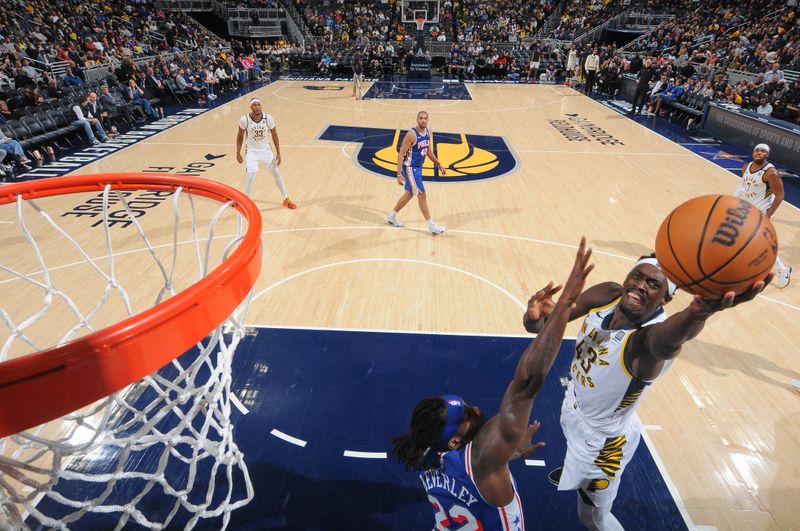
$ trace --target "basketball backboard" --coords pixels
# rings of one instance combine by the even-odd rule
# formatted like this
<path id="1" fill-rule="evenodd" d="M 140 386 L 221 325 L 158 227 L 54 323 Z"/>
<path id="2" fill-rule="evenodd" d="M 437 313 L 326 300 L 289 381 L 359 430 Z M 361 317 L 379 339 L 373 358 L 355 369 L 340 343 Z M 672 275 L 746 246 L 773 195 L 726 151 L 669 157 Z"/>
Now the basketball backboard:
<path id="1" fill-rule="evenodd" d="M 435 23 L 439 22 L 439 12 L 440 4 L 439 0 L 401 0 L 400 4 L 401 8 L 402 23 L 414 23 L 419 18 L 424 18 L 425 22 L 430 23 Z"/>

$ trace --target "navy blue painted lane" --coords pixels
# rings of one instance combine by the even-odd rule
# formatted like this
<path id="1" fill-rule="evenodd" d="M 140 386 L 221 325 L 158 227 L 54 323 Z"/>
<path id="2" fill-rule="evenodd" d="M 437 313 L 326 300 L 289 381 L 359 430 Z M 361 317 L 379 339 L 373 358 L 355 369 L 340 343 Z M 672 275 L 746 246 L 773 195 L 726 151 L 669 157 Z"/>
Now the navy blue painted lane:
<path id="1" fill-rule="evenodd" d="M 251 505 L 234 513 L 231 526 L 236 529 L 431 529 L 433 515 L 416 475 L 405 471 L 393 460 L 347 458 L 343 451 L 390 452 L 389 438 L 406 430 L 410 412 L 419 398 L 448 392 L 457 393 L 489 415 L 494 413 L 528 339 L 414 334 L 262 329 L 240 346 L 234 371 L 235 385 L 251 412 L 237 422 L 236 438 L 246 457 L 255 483 L 256 499 Z M 518 461 L 511 465 L 521 491 L 526 521 L 530 529 L 581 529 L 575 513 L 575 493 L 559 493 L 546 480 L 547 471 L 560 465 L 566 445 L 558 422 L 562 392 L 558 376 L 567 374 L 573 344 L 567 341 L 534 407 L 534 417 L 543 422 L 539 435 L 548 445 L 530 458 L 544 460 L 546 467 L 529 467 Z M 643 443 L 624 477 L 614 513 L 628 529 L 685 529 L 684 523 L 647 448 Z M 304 449 L 268 434 L 274 428 L 308 442 Z M 252 371 L 247 368 L 264 363 L 269 371 Z"/>
<path id="2" fill-rule="evenodd" d="M 233 389 L 250 413 L 233 412 L 236 441 L 246 458 L 256 497 L 250 504 L 232 513 L 229 530 L 429 530 L 433 525 L 432 511 L 415 472 L 406 472 L 396 460 L 345 457 L 344 451 L 390 453 L 390 437 L 406 431 L 413 406 L 422 397 L 447 393 L 459 394 L 490 416 L 494 414 L 528 339 L 518 338 L 316 330 L 255 329 L 240 344 L 233 364 Z M 548 445 L 529 458 L 545 461 L 545 467 L 527 466 L 522 460 L 512 463 L 512 471 L 518 483 L 528 529 L 582 529 L 576 516 L 576 493 L 557 491 L 547 480 L 547 472 L 561 464 L 566 446 L 558 421 L 563 392 L 559 378 L 567 374 L 575 342 L 566 340 L 534 406 L 533 417 L 543 424 L 537 437 Z M 686 529 L 683 520 L 648 449 L 643 442 L 624 475 L 614 512 L 627 529 Z M 104 487 L 79 481 L 60 481 L 58 490 L 74 499 L 85 499 Z M 88 459 L 72 464 L 71 469 L 106 471 L 113 466 L 101 450 Z M 116 516 L 95 515 L 81 521 L 81 529 L 113 529 Z M 134 482 L 119 483 L 106 503 L 129 501 L 131 489 L 142 487 Z M 166 514 L 172 504 L 153 494 L 140 503 L 156 514 Z M 147 451 L 136 455 L 136 467 L 156 466 L 160 451 Z M 185 481 L 186 466 L 176 463 L 165 471 L 172 482 Z M 270 434 L 275 429 L 306 442 L 303 448 Z M 181 510 L 168 529 L 181 529 L 190 516 Z M 220 529 L 220 518 L 199 522 L 197 529 Z M 46 500 L 52 515 L 60 510 L 53 502 Z M 190 352 L 180 358 L 185 365 L 196 353 Z M 175 375 L 169 365 L 161 371 L 164 376 Z M 210 473 L 202 465 L 199 475 Z M 126 528 L 140 529 L 130 521 Z"/>

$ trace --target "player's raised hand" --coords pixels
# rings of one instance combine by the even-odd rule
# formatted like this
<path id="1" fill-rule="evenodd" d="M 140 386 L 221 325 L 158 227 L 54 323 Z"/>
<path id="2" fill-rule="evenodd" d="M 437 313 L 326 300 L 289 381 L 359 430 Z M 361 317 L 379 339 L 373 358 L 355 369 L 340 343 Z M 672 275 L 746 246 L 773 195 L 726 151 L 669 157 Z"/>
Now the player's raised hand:
<path id="1" fill-rule="evenodd" d="M 542 318 L 550 316 L 555 306 L 555 302 L 552 297 L 563 287 L 560 284 L 556 286 L 551 281 L 542 289 L 533 294 L 528 303 L 527 316 L 530 321 L 537 321 Z"/>
<path id="2" fill-rule="evenodd" d="M 707 315 L 726 309 L 751 300 L 764 290 L 774 277 L 774 273 L 770 273 L 764 280 L 754 283 L 749 290 L 737 296 L 734 291 L 727 292 L 723 298 L 707 299 L 699 295 L 694 295 L 693 299 L 689 306 L 689 310 L 700 316 Z"/>
<path id="3" fill-rule="evenodd" d="M 533 443 L 533 439 L 540 426 L 540 422 L 537 420 L 528 426 L 517 448 L 509 459 L 510 461 L 516 459 L 527 456 L 546 445 L 545 442 L 541 441 Z"/>
<path id="4" fill-rule="evenodd" d="M 587 247 L 586 237 L 582 237 L 578 249 L 572 271 L 565 284 L 561 297 L 558 301 L 565 300 L 571 307 L 575 302 L 583 290 L 587 276 L 594 269 L 594 264 L 588 264 L 592 254 L 592 249 Z"/>

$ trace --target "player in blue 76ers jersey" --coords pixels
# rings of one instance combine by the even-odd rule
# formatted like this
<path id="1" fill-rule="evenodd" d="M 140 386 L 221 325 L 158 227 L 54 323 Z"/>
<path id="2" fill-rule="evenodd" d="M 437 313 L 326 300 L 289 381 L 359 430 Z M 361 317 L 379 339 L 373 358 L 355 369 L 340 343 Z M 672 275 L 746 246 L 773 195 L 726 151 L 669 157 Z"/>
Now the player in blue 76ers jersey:
<path id="1" fill-rule="evenodd" d="M 573 268 L 561 296 L 537 338 L 526 349 L 519 360 L 514 376 L 503 397 L 498 414 L 487 421 L 477 407 L 467 405 L 461 397 L 450 395 L 427 398 L 417 404 L 412 415 L 409 433 L 393 438 L 393 453 L 406 467 L 417 471 L 434 512 L 436 531 L 524 531 L 524 518 L 517 488 L 508 466 L 510 460 L 530 454 L 545 443 L 531 444 L 531 438 L 539 426 L 538 422 L 528 425 L 534 400 L 558 352 L 572 306 L 582 291 L 586 278 L 593 266 L 588 264 L 591 254 L 582 238 Z M 537 295 L 543 300 L 548 299 L 562 288 L 551 283 Z"/>
<path id="2" fill-rule="evenodd" d="M 430 131 L 427 126 L 428 122 L 428 114 L 424 111 L 420 111 L 417 116 L 417 125 L 406 133 L 398 153 L 397 174 L 397 183 L 405 187 L 405 192 L 398 201 L 392 212 L 388 214 L 386 221 L 390 224 L 397 227 L 403 227 L 402 223 L 396 218 L 398 212 L 410 201 L 413 196 L 417 195 L 420 209 L 429 226 L 429 231 L 435 235 L 443 233 L 445 228 L 435 223 L 432 219 L 428 208 L 426 195 L 422 177 L 422 167 L 426 156 L 437 165 L 441 174 L 445 175 L 446 171 L 433 152 Z"/>

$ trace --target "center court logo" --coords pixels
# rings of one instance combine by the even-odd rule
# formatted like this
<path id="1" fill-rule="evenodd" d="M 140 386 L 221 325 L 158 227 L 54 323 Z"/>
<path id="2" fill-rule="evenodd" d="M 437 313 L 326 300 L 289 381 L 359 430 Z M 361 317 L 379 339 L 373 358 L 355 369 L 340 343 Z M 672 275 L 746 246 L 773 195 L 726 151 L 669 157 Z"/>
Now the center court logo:
<path id="1" fill-rule="evenodd" d="M 340 91 L 345 88 L 342 86 L 336 86 L 314 85 L 305 85 L 304 88 L 305 90 L 316 91 Z"/>
<path id="2" fill-rule="evenodd" d="M 517 161 L 510 147 L 502 137 L 433 131 L 432 140 L 434 152 L 447 171 L 447 175 L 441 175 L 430 160 L 426 159 L 423 165 L 423 180 L 430 182 L 460 182 L 501 177 L 513 171 L 517 166 Z M 398 152 L 405 130 L 329 125 L 318 139 L 361 144 L 354 158 L 356 163 L 366 170 L 380 175 L 392 178 L 396 177 Z"/>

